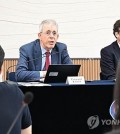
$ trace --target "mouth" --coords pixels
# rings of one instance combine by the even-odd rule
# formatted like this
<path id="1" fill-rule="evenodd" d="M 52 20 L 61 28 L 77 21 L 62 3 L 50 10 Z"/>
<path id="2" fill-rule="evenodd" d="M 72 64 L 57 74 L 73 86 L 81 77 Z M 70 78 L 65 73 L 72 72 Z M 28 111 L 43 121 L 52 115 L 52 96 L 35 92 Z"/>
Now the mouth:
<path id="1" fill-rule="evenodd" d="M 49 41 L 50 46 L 51 45 L 54 45 L 54 41 Z"/>

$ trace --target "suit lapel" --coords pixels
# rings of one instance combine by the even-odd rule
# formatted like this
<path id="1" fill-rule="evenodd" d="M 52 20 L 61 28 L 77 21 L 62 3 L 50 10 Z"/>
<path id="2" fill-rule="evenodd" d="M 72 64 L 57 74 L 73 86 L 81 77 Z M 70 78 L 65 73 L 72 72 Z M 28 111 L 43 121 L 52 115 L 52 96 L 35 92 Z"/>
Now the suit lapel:
<path id="1" fill-rule="evenodd" d="M 42 54 L 39 40 L 37 40 L 34 46 L 34 58 L 36 59 L 34 63 L 35 63 L 35 70 L 38 71 L 36 70 L 40 71 L 41 70 L 42 60 Z"/>
<path id="2" fill-rule="evenodd" d="M 51 54 L 51 64 L 59 64 L 59 52 L 55 50 L 57 49 L 53 48 Z"/>

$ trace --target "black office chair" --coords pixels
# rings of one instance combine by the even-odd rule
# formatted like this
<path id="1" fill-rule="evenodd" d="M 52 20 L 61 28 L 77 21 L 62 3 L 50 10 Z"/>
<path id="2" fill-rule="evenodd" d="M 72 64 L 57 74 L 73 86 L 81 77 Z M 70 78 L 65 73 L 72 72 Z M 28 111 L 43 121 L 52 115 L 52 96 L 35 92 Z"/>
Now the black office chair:
<path id="1" fill-rule="evenodd" d="M 103 72 L 100 72 L 100 80 L 106 80 L 106 76 L 101 73 Z"/>
<path id="2" fill-rule="evenodd" d="M 8 80 L 16 82 L 15 76 L 15 72 L 9 72 L 8 76 Z"/>

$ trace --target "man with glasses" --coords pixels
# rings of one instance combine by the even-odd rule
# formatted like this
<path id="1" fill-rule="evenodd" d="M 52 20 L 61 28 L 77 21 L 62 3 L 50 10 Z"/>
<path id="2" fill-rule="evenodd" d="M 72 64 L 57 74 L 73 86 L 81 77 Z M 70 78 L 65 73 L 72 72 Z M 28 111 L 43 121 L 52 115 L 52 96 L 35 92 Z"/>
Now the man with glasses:
<path id="1" fill-rule="evenodd" d="M 108 46 L 105 46 L 107 47 L 101 49 L 101 58 L 100 63 L 101 71 L 100 76 L 102 80 L 112 80 L 116 79 L 116 70 L 118 62 L 120 59 L 120 20 L 117 20 L 114 25 L 113 28 L 113 33 L 116 39 L 117 40 Z"/>
<path id="2" fill-rule="evenodd" d="M 43 21 L 42 21 L 39 27 L 38 39 L 32 42 L 22 46 L 20 49 L 20 58 L 19 58 L 16 70 L 16 80 L 19 81 L 35 81 L 45 77 L 49 64 L 72 64 L 72 62 L 70 58 L 67 50 L 67 46 L 65 44 L 58 42 L 57 41 L 59 36 L 58 31 L 58 25 L 55 20 L 45 20 Z"/>

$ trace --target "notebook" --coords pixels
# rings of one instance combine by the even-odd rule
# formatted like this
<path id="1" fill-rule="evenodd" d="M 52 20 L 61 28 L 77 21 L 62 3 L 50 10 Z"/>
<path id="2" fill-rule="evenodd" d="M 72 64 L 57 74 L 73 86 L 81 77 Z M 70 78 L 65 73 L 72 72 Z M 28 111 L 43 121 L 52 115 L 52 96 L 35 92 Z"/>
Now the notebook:
<path id="1" fill-rule="evenodd" d="M 66 83 L 66 80 L 68 76 L 78 76 L 79 68 L 80 70 L 81 65 L 67 64 L 56 64 L 58 65 L 51 64 L 53 65 L 49 65 L 46 75 L 45 80 L 44 78 L 44 83 Z"/>

